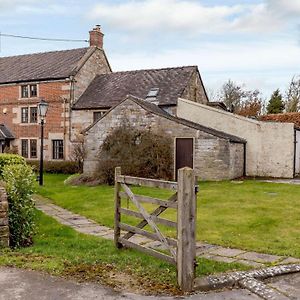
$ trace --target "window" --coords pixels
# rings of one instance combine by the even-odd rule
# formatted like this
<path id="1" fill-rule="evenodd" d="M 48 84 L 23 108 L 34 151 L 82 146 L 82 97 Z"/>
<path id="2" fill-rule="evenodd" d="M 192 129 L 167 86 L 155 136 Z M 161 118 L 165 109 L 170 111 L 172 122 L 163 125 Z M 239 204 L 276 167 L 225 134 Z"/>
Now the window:
<path id="1" fill-rule="evenodd" d="M 30 97 L 37 97 L 37 86 L 35 83 L 34 85 L 30 85 Z"/>
<path id="2" fill-rule="evenodd" d="M 37 107 L 22 107 L 21 110 L 21 123 L 37 123 L 38 119 L 38 114 Z"/>
<path id="3" fill-rule="evenodd" d="M 37 123 L 37 107 L 30 107 L 30 123 Z"/>
<path id="4" fill-rule="evenodd" d="M 21 153 L 23 157 L 28 158 L 28 140 L 26 139 L 22 139 L 21 142 Z"/>
<path id="5" fill-rule="evenodd" d="M 37 158 L 37 140 L 33 139 L 31 139 L 30 142 L 30 157 L 33 158 Z"/>
<path id="6" fill-rule="evenodd" d="M 21 109 L 21 123 L 28 123 L 28 107 L 24 107 L 22 108 Z"/>
<path id="7" fill-rule="evenodd" d="M 21 88 L 21 98 L 30 98 L 37 97 L 37 84 L 32 84 L 30 85 L 22 85 Z"/>
<path id="8" fill-rule="evenodd" d="M 28 86 L 26 85 L 22 86 L 21 87 L 21 97 L 24 98 L 28 98 L 29 94 Z"/>
<path id="9" fill-rule="evenodd" d="M 100 119 L 106 112 L 107 111 L 96 111 L 98 112 L 93 112 L 93 122 L 94 122 Z"/>
<path id="10" fill-rule="evenodd" d="M 63 159 L 64 157 L 64 151 L 63 140 L 52 140 L 53 159 Z"/>

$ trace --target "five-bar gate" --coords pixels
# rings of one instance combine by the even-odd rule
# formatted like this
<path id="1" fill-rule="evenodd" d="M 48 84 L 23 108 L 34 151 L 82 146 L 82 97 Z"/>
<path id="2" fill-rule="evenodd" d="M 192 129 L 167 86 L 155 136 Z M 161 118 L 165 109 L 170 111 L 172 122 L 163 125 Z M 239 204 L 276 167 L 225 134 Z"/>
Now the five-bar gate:
<path id="1" fill-rule="evenodd" d="M 191 291 L 193 287 L 195 274 L 196 244 L 196 195 L 197 191 L 195 175 L 193 170 L 189 168 L 183 168 L 178 171 L 178 182 L 165 181 L 121 175 L 121 167 L 115 168 L 115 218 L 114 237 L 116 246 L 120 248 L 123 246 L 136 249 L 166 261 L 177 266 L 177 273 L 178 283 L 183 291 Z M 130 185 L 162 188 L 174 191 L 174 194 L 167 200 L 165 200 L 134 194 L 130 188 Z M 168 250 L 168 254 L 157 251 L 135 243 L 129 239 L 136 234 L 144 236 L 152 240 L 161 242 L 164 248 Z M 177 229 L 177 240 L 167 237 L 162 233 L 157 224 L 161 224 L 167 226 L 172 227 Z M 177 222 L 158 217 L 169 208 L 177 209 Z M 141 221 L 135 226 L 123 223 L 121 220 L 121 214 L 141 219 Z M 127 208 L 123 208 L 121 204 L 121 198 L 129 199 L 134 204 L 137 209 L 136 211 Z M 159 206 L 151 213 L 147 212 L 141 203 L 150 203 Z M 154 232 L 151 232 L 144 229 L 148 224 Z M 127 232 L 121 237 L 121 230 Z"/>

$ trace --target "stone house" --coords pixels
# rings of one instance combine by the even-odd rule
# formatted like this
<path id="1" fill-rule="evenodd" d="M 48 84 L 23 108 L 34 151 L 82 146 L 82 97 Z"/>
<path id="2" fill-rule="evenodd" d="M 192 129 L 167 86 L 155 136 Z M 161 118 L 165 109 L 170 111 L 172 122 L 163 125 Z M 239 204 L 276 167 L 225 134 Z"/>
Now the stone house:
<path id="1" fill-rule="evenodd" d="M 49 52 L 8 57 L 0 57 L 0 141 L 1 145 L 0 149 L 1 153 L 5 146 L 15 146 L 19 154 L 29 159 L 39 159 L 40 136 L 39 117 L 37 111 L 37 104 L 43 99 L 48 102 L 49 107 L 45 123 L 45 150 L 44 154 L 46 160 L 63 160 L 69 158 L 73 142 L 77 142 L 71 138 L 71 107 L 82 94 L 97 75 L 112 72 L 103 48 L 103 34 L 98 26 L 90 32 L 90 47 L 70 50 Z"/>
<path id="2" fill-rule="evenodd" d="M 155 99 L 140 99 L 129 95 L 125 99 L 109 110 L 98 120 L 90 126 L 84 131 L 87 154 L 84 164 L 84 174 L 94 174 L 97 170 L 97 166 L 99 149 L 107 136 L 116 128 L 122 125 L 125 119 L 132 126 L 138 129 L 150 129 L 156 133 L 163 133 L 171 137 L 175 141 L 172 145 L 174 156 L 174 171 L 184 166 L 188 166 L 194 168 L 197 175 L 202 179 L 216 180 L 237 178 L 243 176 L 244 172 L 244 158 L 245 140 L 192 122 L 185 119 L 181 119 L 165 111 L 165 108 L 157 105 L 159 101 Z"/>

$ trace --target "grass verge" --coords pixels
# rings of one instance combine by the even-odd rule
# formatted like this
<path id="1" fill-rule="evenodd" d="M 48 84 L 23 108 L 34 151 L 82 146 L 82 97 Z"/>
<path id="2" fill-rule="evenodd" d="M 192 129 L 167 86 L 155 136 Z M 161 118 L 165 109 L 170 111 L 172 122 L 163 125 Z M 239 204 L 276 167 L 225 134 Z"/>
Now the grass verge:
<path id="1" fill-rule="evenodd" d="M 53 219 L 37 211 L 38 227 L 38 234 L 34 237 L 34 246 L 13 251 L 11 250 L 2 250 L 0 257 L 0 265 L 4 266 L 24 268 L 48 272 L 48 273 L 75 279 L 82 281 L 92 281 L 107 284 L 114 288 L 136 292 L 156 294 L 162 293 L 173 294 L 181 294 L 176 284 L 176 273 L 175 268 L 167 263 L 133 250 L 125 249 L 120 250 L 115 248 L 112 241 L 105 240 L 100 238 L 81 234 L 66 226 L 59 224 Z M 246 266 L 235 263 L 230 264 L 212 261 L 204 259 L 198 259 L 197 276 L 201 276 L 220 272 L 224 272 L 234 270 L 243 270 L 250 269 Z"/>

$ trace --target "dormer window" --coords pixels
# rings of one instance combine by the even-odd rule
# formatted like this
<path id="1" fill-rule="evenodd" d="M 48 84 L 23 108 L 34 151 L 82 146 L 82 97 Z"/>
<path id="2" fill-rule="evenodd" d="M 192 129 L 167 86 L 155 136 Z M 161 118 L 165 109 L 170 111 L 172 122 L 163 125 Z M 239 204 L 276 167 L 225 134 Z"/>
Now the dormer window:
<path id="1" fill-rule="evenodd" d="M 37 97 L 37 84 L 31 84 L 29 85 L 22 85 L 21 88 L 21 98 L 32 98 Z"/>

